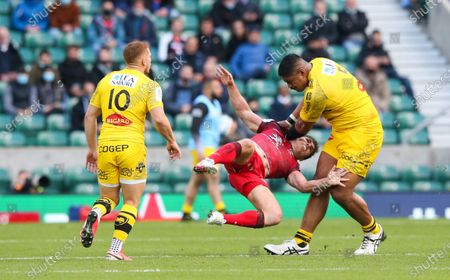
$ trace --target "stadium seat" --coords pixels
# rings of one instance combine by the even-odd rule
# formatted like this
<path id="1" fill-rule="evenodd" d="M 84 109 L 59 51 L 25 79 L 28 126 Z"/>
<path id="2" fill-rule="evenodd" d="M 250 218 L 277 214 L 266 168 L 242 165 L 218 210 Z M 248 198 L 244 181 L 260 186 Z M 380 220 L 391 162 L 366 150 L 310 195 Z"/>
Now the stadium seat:
<path id="1" fill-rule="evenodd" d="M 157 16 L 153 17 L 153 23 L 155 24 L 156 30 L 161 31 L 167 31 L 169 28 L 169 22 L 167 18 L 166 17 L 162 17 Z"/>
<path id="2" fill-rule="evenodd" d="M 307 13 L 297 13 L 293 15 L 293 27 L 297 30 L 299 30 L 296 32 L 301 32 L 304 26 L 304 24 L 310 17 L 311 19 L 311 14 Z M 302 33 L 300 33 L 300 37 L 303 41 L 305 39 L 304 37 L 305 35 L 302 36 Z"/>
<path id="3" fill-rule="evenodd" d="M 77 0 L 77 4 L 80 8 L 82 14 L 94 14 L 100 11 L 100 3 L 99 1 L 81 0 Z"/>
<path id="4" fill-rule="evenodd" d="M 419 181 L 413 183 L 413 191 L 420 192 L 439 192 L 444 190 L 444 187 L 442 183 L 438 181 Z"/>
<path id="5" fill-rule="evenodd" d="M 66 131 L 70 129 L 70 123 L 69 119 L 67 115 L 59 114 L 52 114 L 47 117 L 47 129 L 53 131 L 62 131 L 60 130 Z"/>
<path id="6" fill-rule="evenodd" d="M 162 183 L 147 183 L 145 188 L 144 191 L 144 192 L 149 193 L 162 193 L 166 194 L 168 193 L 172 193 L 173 191 L 172 187 L 168 184 Z"/>
<path id="7" fill-rule="evenodd" d="M 7 15 L 1 15 L 0 13 L 0 26 L 3 26 L 8 28 L 10 27 L 10 23 L 11 21 L 9 16 Z M 4 5 L 0 5 L 1 6 L 2 6 Z"/>
<path id="8" fill-rule="evenodd" d="M 157 77 L 168 78 L 170 75 L 170 69 L 168 65 L 161 63 L 152 63 L 151 68 L 154 72 L 155 77 Z"/>
<path id="9" fill-rule="evenodd" d="M 274 40 L 274 36 L 272 31 L 266 30 L 262 30 L 261 33 L 261 43 L 262 43 L 269 46 L 273 44 Z"/>
<path id="10" fill-rule="evenodd" d="M 210 13 L 210 12 L 215 1 L 213 0 L 199 0 L 198 5 L 198 12 L 200 17 L 202 17 Z"/>
<path id="11" fill-rule="evenodd" d="M 83 36 L 77 36 L 72 33 L 68 34 L 66 34 L 59 38 L 57 42 L 57 45 L 63 48 L 66 48 L 71 45 L 83 46 L 85 42 Z"/>
<path id="12" fill-rule="evenodd" d="M 392 96 L 390 103 L 390 110 L 393 112 L 397 113 L 403 111 L 413 111 L 413 106 L 412 101 L 409 97 L 405 96 Z"/>
<path id="13" fill-rule="evenodd" d="M 296 35 L 298 31 L 294 30 L 290 30 L 288 29 L 286 30 L 279 30 L 275 31 L 275 44 L 276 46 L 280 46 L 285 42 L 290 42 L 289 40 Z"/>
<path id="14" fill-rule="evenodd" d="M 345 0 L 326 0 L 327 5 L 327 9 L 329 13 L 336 13 L 342 11 L 344 7 Z"/>
<path id="15" fill-rule="evenodd" d="M 246 88 L 246 83 L 244 81 L 237 79 L 235 81 L 236 86 L 242 95 L 246 96 L 247 95 Z"/>
<path id="16" fill-rule="evenodd" d="M 45 127 L 46 123 L 45 116 L 39 114 L 35 114 L 23 120 L 23 123 L 21 124 L 18 123 L 17 128 L 18 130 L 25 131 L 34 131 L 32 132 L 43 130 Z"/>
<path id="17" fill-rule="evenodd" d="M 431 170 L 428 166 L 424 165 L 416 165 L 405 168 L 402 173 L 402 177 L 403 181 L 409 182 L 413 182 L 421 180 L 423 181 L 426 180 L 430 180 L 432 175 L 432 171 Z"/>
<path id="18" fill-rule="evenodd" d="M 258 99 L 259 103 L 259 108 L 262 113 L 266 115 L 267 115 L 270 109 L 270 108 L 274 101 L 274 98 L 272 97 L 266 96 Z"/>
<path id="19" fill-rule="evenodd" d="M 285 13 L 289 12 L 289 4 L 288 0 L 260 0 L 259 2 L 259 6 L 262 12 L 265 13 Z"/>
<path id="20" fill-rule="evenodd" d="M 380 118 L 383 128 L 395 128 L 395 124 L 394 123 L 395 119 L 395 115 L 389 112 L 384 112 L 380 113 Z"/>
<path id="21" fill-rule="evenodd" d="M 229 30 L 225 29 L 220 29 L 215 32 L 220 36 L 222 40 L 222 44 L 225 46 L 227 46 L 231 38 L 231 32 Z"/>
<path id="22" fill-rule="evenodd" d="M 23 133 L 19 132 L 10 132 L 12 133 L 4 132 L 0 132 L 0 147 L 16 147 L 25 146 L 26 144 L 26 139 Z"/>
<path id="23" fill-rule="evenodd" d="M 192 172 L 190 167 L 177 165 L 173 165 L 168 169 L 166 170 L 163 176 L 165 184 L 166 183 L 171 184 L 175 183 L 184 182 L 186 183 L 190 179 Z"/>
<path id="24" fill-rule="evenodd" d="M 404 192 L 411 191 L 411 189 L 408 183 L 404 182 L 389 181 L 385 181 L 380 184 L 380 191 L 385 192 Z"/>
<path id="25" fill-rule="evenodd" d="M 166 143 L 165 139 L 159 133 L 155 131 L 151 131 L 153 132 L 145 132 L 144 137 L 145 135 L 145 145 L 153 147 L 154 146 L 164 146 Z"/>
<path id="26" fill-rule="evenodd" d="M 321 145 L 322 145 L 327 142 L 328 139 L 330 134 L 330 130 L 314 129 L 313 129 L 307 134 L 312 137 Z"/>
<path id="27" fill-rule="evenodd" d="M 356 187 L 356 191 L 361 192 L 377 192 L 378 190 L 378 186 L 375 182 L 365 181 L 361 181 Z"/>
<path id="28" fill-rule="evenodd" d="M 10 179 L 8 170 L 4 168 L 0 168 L 0 194 L 2 193 L 6 193 L 10 192 L 11 184 L 11 179 Z"/>
<path id="29" fill-rule="evenodd" d="M 81 14 L 80 19 L 80 26 L 82 29 L 87 30 L 91 24 L 93 20 L 93 16 L 88 14 Z"/>
<path id="30" fill-rule="evenodd" d="M 147 170 L 147 181 L 150 182 L 154 183 L 157 182 L 161 182 L 163 179 L 163 175 L 160 169 L 159 168 L 155 168 L 149 167 Z"/>
<path id="31" fill-rule="evenodd" d="M 301 168 L 301 173 L 309 180 L 313 180 L 315 173 L 315 168 Z"/>
<path id="32" fill-rule="evenodd" d="M 268 80 L 256 79 L 252 79 L 254 80 L 250 80 L 247 82 L 246 91 L 246 95 L 249 96 L 253 97 L 268 96 L 276 96 L 277 92 L 277 86 L 275 82 Z"/>
<path id="33" fill-rule="evenodd" d="M 401 83 L 400 80 L 396 79 L 389 79 L 388 82 L 390 90 L 392 95 L 402 95 L 405 91 L 404 87 Z"/>
<path id="34" fill-rule="evenodd" d="M 280 192 L 291 193 L 298 193 L 299 191 L 292 186 L 290 185 L 286 182 L 284 182 L 280 188 Z"/>
<path id="35" fill-rule="evenodd" d="M 341 46 L 335 45 L 330 45 L 327 50 L 330 54 L 331 58 L 332 59 L 338 62 L 346 61 L 347 59 L 347 52 L 345 48 Z"/>
<path id="36" fill-rule="evenodd" d="M 291 17 L 287 14 L 278 13 L 280 14 L 275 14 L 269 13 L 271 14 L 266 14 L 263 21 L 263 28 L 266 29 L 274 30 L 285 29 L 290 29 L 292 24 L 292 22 Z"/>
<path id="37" fill-rule="evenodd" d="M 68 138 L 66 133 L 61 131 L 42 131 L 38 133 L 37 138 L 38 145 L 43 146 L 66 146 L 68 142 Z"/>
<path id="38" fill-rule="evenodd" d="M 85 134 L 83 131 L 74 131 L 70 133 L 69 140 L 70 146 L 76 146 L 83 147 L 87 146 L 87 142 Z"/>
<path id="39" fill-rule="evenodd" d="M 267 78 L 272 80 L 276 82 L 280 81 L 279 80 L 278 71 L 279 64 L 274 64 L 270 66 L 270 69 L 267 75 Z"/>
<path id="40" fill-rule="evenodd" d="M 22 47 L 18 50 L 22 59 L 25 64 L 31 64 L 35 62 L 36 58 L 37 58 L 35 54 L 32 50 L 32 49 L 24 47 Z"/>
<path id="41" fill-rule="evenodd" d="M 448 165 L 435 166 L 433 169 L 433 179 L 436 180 L 443 182 L 445 182 L 449 181 L 450 183 L 450 164 Z"/>
<path id="42" fill-rule="evenodd" d="M 314 0 L 290 0 L 290 12 L 293 13 L 303 12 L 304 13 L 311 14 L 313 11 L 313 4 Z"/>
<path id="43" fill-rule="evenodd" d="M 84 183 L 96 183 L 97 181 L 97 175 L 89 172 L 86 168 L 82 167 L 72 167 L 70 168 L 65 168 L 64 177 L 64 183 L 65 189 L 66 191 L 70 191 L 74 190 L 74 189 L 77 184 Z"/>
<path id="44" fill-rule="evenodd" d="M 79 183 L 81 184 L 76 184 L 74 188 L 73 189 L 72 193 L 76 194 L 85 195 L 94 195 L 98 194 L 99 191 L 98 184 L 94 183 Z"/>
<path id="45" fill-rule="evenodd" d="M 429 143 L 429 139 L 427 130 L 424 130 L 426 129 L 420 131 L 411 138 L 409 137 L 410 129 L 404 129 L 400 131 L 401 140 L 409 138 L 408 144 L 419 145 L 428 145 Z"/>
<path id="46" fill-rule="evenodd" d="M 399 137 L 397 131 L 394 129 L 384 129 L 384 133 L 383 144 L 390 145 L 394 145 L 399 144 Z"/>
<path id="47" fill-rule="evenodd" d="M 57 193 L 62 191 L 63 189 L 64 191 L 64 175 L 65 171 L 64 169 L 64 165 L 60 164 L 62 165 L 54 165 L 50 167 L 46 167 L 38 168 L 33 169 L 32 174 L 37 177 L 45 176 L 49 179 L 50 183 L 46 188 L 54 190 L 56 190 L 52 193 Z"/>
<path id="48" fill-rule="evenodd" d="M 397 114 L 397 118 L 399 126 L 402 129 L 409 128 L 413 128 L 419 124 L 420 122 L 424 120 L 424 118 L 421 114 L 414 112 L 401 112 Z"/>
<path id="49" fill-rule="evenodd" d="M 354 63 L 359 55 L 360 51 L 361 51 L 361 47 L 355 46 L 353 46 L 347 49 L 347 56 L 348 62 L 350 62 Z M 355 69 L 356 71 L 356 66 Z"/>
<path id="50" fill-rule="evenodd" d="M 9 14 L 11 9 L 10 10 L 10 6 L 8 2 L 5 3 L 4 2 L 1 6 L 0 4 L 0 14 Z"/>
<path id="51" fill-rule="evenodd" d="M 175 118 L 175 128 L 176 130 L 185 131 L 190 131 L 192 124 L 192 115 L 190 114 L 177 114 Z"/>
<path id="52" fill-rule="evenodd" d="M 84 48 L 80 48 L 79 53 L 79 55 L 80 61 L 84 63 L 85 64 L 91 64 L 95 62 L 96 60 L 96 55 L 95 51 L 88 47 Z"/>
<path id="53" fill-rule="evenodd" d="M 23 33 L 16 31 L 12 31 L 11 29 L 10 34 L 10 36 L 11 42 L 17 46 L 22 46 L 23 42 Z"/>
<path id="54" fill-rule="evenodd" d="M 182 14 L 195 14 L 198 8 L 198 4 L 197 0 L 175 0 L 175 6 L 178 11 Z"/>
<path id="55" fill-rule="evenodd" d="M 25 45 L 26 47 L 35 48 L 44 48 L 49 47 L 53 45 L 54 41 L 53 37 L 48 33 L 46 32 L 29 32 L 25 34 Z"/>
<path id="56" fill-rule="evenodd" d="M 125 62 L 124 59 L 123 54 L 123 50 L 118 48 L 113 48 L 111 52 L 112 60 L 114 63 L 118 63 L 121 64 Z"/>
<path id="57" fill-rule="evenodd" d="M 179 147 L 186 146 L 187 146 L 191 137 L 191 133 L 187 131 L 181 131 L 175 130 L 174 133 L 176 139 L 178 144 L 181 146 Z"/>
<path id="58" fill-rule="evenodd" d="M 199 18 L 195 15 L 187 14 L 183 14 L 182 16 L 184 24 L 184 30 L 188 31 L 192 31 L 197 32 L 199 27 Z"/>
<path id="59" fill-rule="evenodd" d="M 398 169 L 395 166 L 391 165 L 384 165 L 378 164 L 373 166 L 372 166 L 368 174 L 367 179 L 374 182 L 391 181 L 395 181 L 400 179 L 400 173 Z"/>
<path id="60" fill-rule="evenodd" d="M 53 63 L 58 64 L 62 63 L 65 60 L 66 56 L 66 50 L 62 48 L 57 47 L 53 47 L 48 49 L 51 56 L 52 60 Z"/>
<path id="61" fill-rule="evenodd" d="M 4 114 L 0 114 L 0 128 L 3 130 L 7 129 L 8 124 L 11 124 L 11 122 L 13 119 L 13 117 L 9 115 Z M 1 93 L 0 95 L 0 99 L 2 97 Z"/>
<path id="62" fill-rule="evenodd" d="M 445 184 L 445 191 L 450 192 L 450 181 L 447 181 Z"/>

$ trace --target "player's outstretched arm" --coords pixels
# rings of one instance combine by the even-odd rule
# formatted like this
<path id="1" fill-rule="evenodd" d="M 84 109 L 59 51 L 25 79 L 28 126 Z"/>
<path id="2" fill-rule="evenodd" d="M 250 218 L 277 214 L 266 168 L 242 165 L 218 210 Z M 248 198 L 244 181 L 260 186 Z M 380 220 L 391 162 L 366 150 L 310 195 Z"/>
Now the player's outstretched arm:
<path id="1" fill-rule="evenodd" d="M 84 120 L 85 131 L 88 147 L 88 152 L 86 158 L 86 167 L 88 171 L 92 173 L 96 172 L 97 168 L 97 117 L 101 114 L 101 110 L 93 105 L 89 105 L 85 115 Z"/>
<path id="2" fill-rule="evenodd" d="M 173 160 L 181 158 L 181 151 L 177 143 L 171 127 L 170 123 L 167 118 L 162 107 L 156 107 L 151 110 L 150 113 L 153 122 L 157 130 L 167 141 L 166 147 L 168 151 L 170 159 Z"/>
<path id="3" fill-rule="evenodd" d="M 329 172 L 327 177 L 322 179 L 312 180 L 308 181 L 300 171 L 295 171 L 290 174 L 287 179 L 287 182 L 292 186 L 301 192 L 306 193 L 313 193 L 316 195 L 318 195 L 327 189 L 332 186 L 339 185 L 337 186 L 345 187 L 344 182 L 350 180 L 343 177 L 349 172 L 344 169 L 336 169 L 335 166 Z"/>
<path id="4" fill-rule="evenodd" d="M 234 81 L 232 74 L 228 71 L 221 65 L 217 67 L 216 76 L 227 88 L 232 106 L 234 107 L 235 111 L 238 116 L 246 125 L 251 131 L 256 132 L 262 122 L 262 118 L 253 112 L 246 101 L 242 96 L 239 91 Z"/>

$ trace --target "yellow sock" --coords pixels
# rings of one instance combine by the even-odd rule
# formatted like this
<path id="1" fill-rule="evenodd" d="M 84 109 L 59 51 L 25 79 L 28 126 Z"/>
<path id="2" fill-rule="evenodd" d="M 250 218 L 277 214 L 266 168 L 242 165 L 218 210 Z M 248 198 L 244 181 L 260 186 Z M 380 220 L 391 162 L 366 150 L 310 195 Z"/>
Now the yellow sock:
<path id="1" fill-rule="evenodd" d="M 111 199 L 107 198 L 100 198 L 95 201 L 93 206 L 92 209 L 97 209 L 101 212 L 102 216 L 103 216 L 109 213 L 116 207 L 116 203 Z"/>
<path id="2" fill-rule="evenodd" d="M 115 229 L 113 233 L 113 238 L 114 238 L 123 242 L 126 240 L 136 221 L 137 214 L 137 210 L 138 209 L 133 206 L 126 204 L 124 204 L 120 212 L 115 221 L 114 225 Z"/>
<path id="3" fill-rule="evenodd" d="M 224 212 L 226 208 L 225 203 L 223 201 L 219 201 L 215 206 L 217 211 L 222 212 Z"/>
<path id="4" fill-rule="evenodd" d="M 189 204 L 185 203 L 184 203 L 182 208 L 182 212 L 188 214 L 190 214 L 192 212 L 193 208 L 193 206 Z"/>
<path id="5" fill-rule="evenodd" d="M 313 236 L 313 233 L 311 233 L 300 228 L 299 229 L 296 233 L 294 237 L 294 241 L 295 240 L 297 244 L 306 243 L 310 244 L 309 243 L 311 240 Z"/>
<path id="6" fill-rule="evenodd" d="M 364 233 L 368 233 L 370 232 L 374 234 L 378 234 L 380 230 L 380 228 L 378 224 L 372 216 L 371 221 L 368 225 L 364 226 L 362 226 L 362 229 Z"/>

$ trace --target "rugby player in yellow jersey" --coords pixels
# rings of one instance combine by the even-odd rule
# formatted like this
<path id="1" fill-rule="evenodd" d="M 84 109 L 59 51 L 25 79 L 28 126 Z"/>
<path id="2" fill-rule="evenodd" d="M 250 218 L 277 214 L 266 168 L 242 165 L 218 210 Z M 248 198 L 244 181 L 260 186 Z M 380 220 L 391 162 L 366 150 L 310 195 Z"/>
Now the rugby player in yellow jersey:
<path id="1" fill-rule="evenodd" d="M 150 71 L 151 55 L 148 44 L 140 41 L 133 41 L 126 46 L 123 53 L 127 68 L 109 73 L 99 83 L 91 99 L 85 118 L 85 131 L 89 148 L 86 165 L 90 172 L 97 172 L 100 192 L 100 198 L 96 200 L 86 220 L 80 233 L 81 241 L 84 247 L 91 247 L 94 235 L 101 217 L 111 212 L 119 202 L 121 189 L 123 197 L 123 205 L 115 221 L 112 242 L 106 257 L 109 260 L 131 260 L 122 251 L 122 247 L 135 223 L 137 216 L 137 208 L 144 190 L 147 176 L 146 159 L 146 148 L 144 142 L 144 122 L 148 111 L 157 130 L 167 141 L 167 150 L 171 161 L 181 157 L 181 153 L 169 122 L 163 110 L 161 87 L 157 83 L 146 76 Z M 102 115 L 102 125 L 97 145 L 97 120 L 98 115 Z"/>
<path id="2" fill-rule="evenodd" d="M 306 135 L 313 125 L 322 116 L 331 124 L 332 130 L 328 140 L 324 146 L 319 158 L 314 179 L 319 179 L 327 176 L 327 172 L 334 166 L 347 169 L 349 173 L 343 177 L 349 179 L 342 188 L 338 186 L 328 189 L 317 187 L 316 191 L 310 196 L 301 225 L 294 238 L 279 245 L 268 244 L 263 248 L 271 254 L 280 255 L 298 254 L 303 255 L 309 253 L 309 245 L 314 231 L 325 215 L 331 195 L 336 202 L 354 219 L 362 226 L 364 237 L 360 247 L 353 254 L 358 255 L 371 255 L 375 254 L 379 245 L 385 238 L 383 228 L 376 222 L 371 214 L 365 201 L 353 191 L 356 185 L 364 178 L 375 159 L 382 145 L 383 139 L 383 129 L 377 112 L 363 85 L 350 73 L 342 66 L 331 60 L 323 58 L 317 58 L 308 63 L 295 54 L 289 54 L 281 61 L 278 71 L 279 76 L 287 83 L 290 88 L 299 92 L 304 91 L 304 98 L 291 116 L 287 120 L 292 126 L 286 135 L 289 140 Z"/>

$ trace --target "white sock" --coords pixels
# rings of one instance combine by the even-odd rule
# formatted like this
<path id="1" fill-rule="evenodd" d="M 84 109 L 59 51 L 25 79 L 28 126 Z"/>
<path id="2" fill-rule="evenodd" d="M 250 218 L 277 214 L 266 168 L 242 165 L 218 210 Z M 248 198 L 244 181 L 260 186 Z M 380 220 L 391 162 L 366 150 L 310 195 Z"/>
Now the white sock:
<path id="1" fill-rule="evenodd" d="M 112 251 L 115 253 L 117 253 L 121 252 L 123 244 L 123 242 L 122 241 L 115 238 L 113 238 L 112 241 L 110 249 Z"/>
<path id="2" fill-rule="evenodd" d="M 99 223 L 102 216 L 102 213 L 100 209 L 98 208 L 92 208 L 92 212 L 93 211 L 97 213 L 97 219 Z"/>

